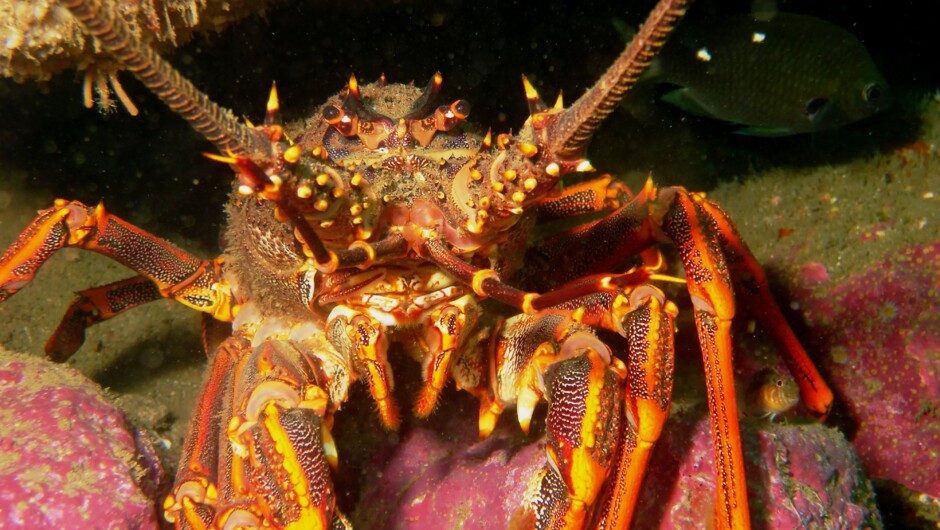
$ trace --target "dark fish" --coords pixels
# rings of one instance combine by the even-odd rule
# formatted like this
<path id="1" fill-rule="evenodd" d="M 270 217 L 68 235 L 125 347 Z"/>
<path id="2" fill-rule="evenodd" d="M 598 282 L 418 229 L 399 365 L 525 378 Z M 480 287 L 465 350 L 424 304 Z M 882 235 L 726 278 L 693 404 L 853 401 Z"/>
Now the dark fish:
<path id="1" fill-rule="evenodd" d="M 890 96 L 886 82 L 863 45 L 854 35 L 842 28 L 815 17 L 796 14 L 778 13 L 773 15 L 748 15 L 725 18 L 708 24 L 681 28 L 660 55 L 646 80 L 657 83 L 666 83 L 680 87 L 664 95 L 663 99 L 690 113 L 742 125 L 738 133 L 762 136 L 780 136 L 834 129 L 869 116 L 890 105 Z"/>

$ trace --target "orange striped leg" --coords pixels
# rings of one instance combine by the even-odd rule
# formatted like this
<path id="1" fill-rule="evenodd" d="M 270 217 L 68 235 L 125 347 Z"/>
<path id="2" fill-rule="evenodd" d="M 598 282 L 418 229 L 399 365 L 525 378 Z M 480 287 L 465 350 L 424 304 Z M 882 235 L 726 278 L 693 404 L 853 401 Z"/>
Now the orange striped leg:
<path id="1" fill-rule="evenodd" d="M 224 428 L 224 438 L 220 443 L 231 450 L 220 462 L 219 481 L 222 486 L 216 523 L 222 529 L 229 518 L 234 518 L 251 527 L 250 515 L 262 514 L 255 523 L 260 527 L 320 530 L 329 528 L 334 515 L 335 499 L 330 468 L 336 465 L 335 448 L 328 426 L 329 397 L 325 389 L 329 384 L 315 355 L 305 355 L 292 342 L 266 341 L 241 358 L 236 367 L 230 405 L 233 415 Z"/>
<path id="2" fill-rule="evenodd" d="M 423 358 L 424 384 L 413 409 L 417 417 L 428 417 L 436 406 L 440 393 L 451 377 L 451 367 L 465 344 L 468 335 L 475 327 L 479 310 L 475 300 L 472 296 L 464 296 L 450 303 L 443 305 L 431 313 L 429 323 L 426 328 L 428 332 L 426 342 L 429 351 Z"/>
<path id="3" fill-rule="evenodd" d="M 181 529 L 246 527 L 301 528 L 312 530 L 330 528 L 344 520 L 336 511 L 330 468 L 335 462 L 335 449 L 327 425 L 328 397 L 323 388 L 326 384 L 314 358 L 305 356 L 293 344 L 269 340 L 253 348 L 246 336 L 237 334 L 222 344 L 215 356 L 212 371 L 204 387 L 184 445 L 183 455 L 174 490 L 164 503 L 165 517 Z"/>
<path id="4" fill-rule="evenodd" d="M 662 224 L 663 231 L 674 243 L 683 262 L 703 357 L 715 455 L 717 494 L 715 520 L 717 528 L 742 530 L 750 527 L 745 477 L 732 364 L 731 322 L 735 310 L 732 286 L 720 242 L 721 234 L 716 230 L 714 218 L 705 210 L 699 197 L 690 195 L 683 188 L 668 188 L 660 191 L 656 200 L 667 207 Z"/>
<path id="5" fill-rule="evenodd" d="M 128 267 L 153 282 L 162 296 L 171 297 L 192 308 L 209 313 L 221 320 L 231 320 L 231 296 L 229 288 L 220 279 L 221 260 L 206 262 L 106 212 L 102 204 L 92 208 L 79 202 L 57 199 L 53 208 L 45 210 L 24 230 L 0 258 L 0 303 L 30 282 L 38 270 L 53 253 L 62 248 L 72 246 L 102 254 Z"/>
<path id="6" fill-rule="evenodd" d="M 154 283 L 147 278 L 139 275 L 106 285 L 80 291 L 69 307 L 56 329 L 45 344 L 45 352 L 52 361 L 63 362 L 70 358 L 84 342 L 86 329 L 98 323 L 111 318 L 120 313 L 138 306 L 162 298 L 159 290 Z"/>
<path id="7" fill-rule="evenodd" d="M 363 363 L 365 370 L 364 376 L 368 384 L 372 396 L 377 406 L 380 419 L 388 430 L 397 430 L 400 424 L 400 415 L 392 393 L 394 386 L 393 374 L 387 357 L 388 347 L 388 340 L 385 326 L 362 312 L 340 305 L 333 309 L 327 320 L 327 335 L 330 342 L 340 353 L 350 359 L 357 358 Z"/>
<path id="8" fill-rule="evenodd" d="M 231 408 L 225 406 L 226 398 L 231 395 L 235 368 L 238 359 L 250 350 L 250 341 L 242 335 L 236 335 L 223 342 L 210 360 L 211 370 L 204 384 L 188 427 L 173 491 L 165 500 L 163 507 L 166 520 L 175 524 L 176 529 L 190 529 L 209 528 L 215 516 L 219 494 L 219 484 L 218 479 L 220 450 L 230 459 L 230 449 L 225 446 L 219 447 L 222 442 L 223 425 L 230 418 Z"/>
<path id="9" fill-rule="evenodd" d="M 563 529 L 585 529 L 615 456 L 622 416 L 624 365 L 619 361 L 611 359 L 611 350 L 588 327 L 570 319 L 562 310 L 534 316 L 520 315 L 507 321 L 497 344 L 494 389 L 495 398 L 500 405 L 516 407 L 520 425 L 527 433 L 536 404 L 543 398 L 549 403 L 546 421 L 546 449 L 548 462 L 533 482 L 523 504 L 512 517 L 511 528 Z"/>
<path id="10" fill-rule="evenodd" d="M 585 335 L 572 335 L 566 342 L 578 343 L 563 346 L 561 350 L 571 349 L 572 357 L 564 358 L 564 353 L 546 367 L 543 377 L 545 384 L 545 396 L 549 404 L 546 426 L 547 455 L 550 463 L 545 466 L 543 478 L 535 495 L 523 509 L 534 517 L 534 528 L 541 529 L 557 528 L 574 529 L 586 528 L 599 493 L 605 482 L 615 454 L 620 430 L 622 394 L 622 375 L 611 369 L 608 363 L 609 350 L 596 338 Z"/>
<path id="11" fill-rule="evenodd" d="M 653 446 L 659 438 L 668 415 L 673 385 L 674 355 L 674 319 L 677 313 L 676 307 L 666 300 L 662 292 L 652 286 L 644 285 L 629 292 L 629 304 L 615 305 L 615 313 L 625 313 L 615 317 L 620 323 L 620 331 L 627 339 L 627 376 L 625 398 L 625 420 L 618 452 L 618 464 L 610 480 L 612 487 L 596 526 L 611 529 L 628 528 L 635 508 L 643 478 Z"/>
<path id="12" fill-rule="evenodd" d="M 824 421 L 830 412 L 833 400 L 833 394 L 789 326 L 769 290 L 765 273 L 737 231 L 735 226 L 726 213 L 716 204 L 703 198 L 698 200 L 716 222 L 722 236 L 722 244 L 739 300 L 745 304 L 770 333 L 789 370 L 799 385 L 801 398 L 808 409 L 814 413 Z"/>

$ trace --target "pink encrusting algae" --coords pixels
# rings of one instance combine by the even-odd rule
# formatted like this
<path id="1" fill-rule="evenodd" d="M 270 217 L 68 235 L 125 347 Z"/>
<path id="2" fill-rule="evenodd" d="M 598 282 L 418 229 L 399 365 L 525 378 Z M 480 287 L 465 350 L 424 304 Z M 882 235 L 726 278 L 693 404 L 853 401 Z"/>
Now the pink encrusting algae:
<path id="1" fill-rule="evenodd" d="M 811 350 L 825 353 L 821 363 L 828 382 L 836 389 L 838 402 L 848 413 L 853 443 L 869 476 L 893 480 L 916 491 L 940 498 L 940 338 L 940 242 L 905 248 L 836 285 L 830 283 L 814 269 L 804 270 L 793 293 L 810 329 L 807 335 Z"/>
<path id="2" fill-rule="evenodd" d="M 0 348 L 0 452 L 0 528 L 93 528 L 107 530 L 156 529 L 158 522 L 155 507 L 156 489 L 163 479 L 161 466 L 146 438 L 137 434 L 127 421 L 124 413 L 107 399 L 99 386 L 71 368 L 50 363 L 37 357 L 9 352 Z"/>

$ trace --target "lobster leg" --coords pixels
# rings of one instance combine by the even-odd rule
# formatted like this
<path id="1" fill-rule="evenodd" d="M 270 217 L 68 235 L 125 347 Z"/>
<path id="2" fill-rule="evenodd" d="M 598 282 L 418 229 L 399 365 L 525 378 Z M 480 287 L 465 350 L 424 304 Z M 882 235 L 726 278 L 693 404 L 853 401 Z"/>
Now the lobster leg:
<path id="1" fill-rule="evenodd" d="M 181 530 L 210 528 L 218 502 L 218 486 L 219 460 L 222 426 L 231 414 L 230 407 L 225 406 L 226 398 L 231 392 L 235 366 L 239 358 L 250 350 L 250 340 L 239 334 L 226 339 L 215 352 L 211 360 L 211 369 L 202 390 L 188 428 L 174 490 L 166 499 L 163 506 L 165 519 Z"/>
<path id="2" fill-rule="evenodd" d="M 98 323 L 111 318 L 118 314 L 138 306 L 161 298 L 160 292 L 154 283 L 144 276 L 139 275 L 106 285 L 80 291 L 69 307 L 56 329 L 45 344 L 45 352 L 54 362 L 65 362 L 77 351 L 84 341 L 86 329 Z"/>
<path id="3" fill-rule="evenodd" d="M 617 460 L 617 467 L 612 478 L 613 487 L 609 494 L 596 526 L 600 528 L 627 528 L 631 520 L 649 458 L 654 445 L 659 438 L 668 415 L 673 383 L 674 355 L 674 319 L 677 313 L 676 307 L 666 300 L 662 292 L 650 285 L 634 288 L 629 297 L 630 305 L 614 305 L 615 313 L 628 312 L 616 316 L 620 333 L 627 338 L 627 387 L 625 395 L 625 420 Z"/>
<path id="4" fill-rule="evenodd" d="M 562 282 L 598 271 L 600 267 L 615 271 L 626 256 L 635 255 L 662 241 L 670 241 L 676 246 L 685 269 L 704 360 L 716 458 L 718 492 L 716 519 L 718 528 L 745 528 L 749 527 L 747 500 L 734 389 L 730 324 L 735 312 L 730 269 L 744 277 L 736 284 L 744 302 L 752 307 L 763 323 L 769 328 L 792 372 L 801 384 L 801 392 L 809 408 L 824 417 L 829 410 L 832 395 L 784 320 L 767 289 L 764 273 L 737 234 L 726 214 L 697 194 L 690 194 L 682 188 L 656 189 L 650 182 L 630 203 L 590 226 L 556 236 L 549 243 L 536 248 L 532 256 L 536 262 L 555 262 Z M 608 250 L 590 264 L 577 260 L 582 248 L 600 248 Z M 604 241 L 616 241 L 605 246 Z"/>
<path id="5" fill-rule="evenodd" d="M 505 404 L 515 404 L 523 430 L 527 430 L 535 404 L 543 397 L 549 402 L 546 424 L 547 446 L 547 463 L 533 483 L 522 508 L 512 517 L 511 528 L 584 528 L 616 454 L 622 412 L 624 365 L 611 358 L 611 350 L 588 327 L 572 320 L 563 314 L 548 313 L 536 316 L 524 315 L 508 320 L 498 344 L 496 399 Z"/>
<path id="6" fill-rule="evenodd" d="M 212 371 L 201 396 L 184 449 L 182 464 L 177 477 L 175 490 L 164 503 L 166 518 L 181 529 L 198 528 L 274 527 L 288 529 L 342 528 L 349 525 L 336 511 L 330 469 L 335 451 L 329 429 L 330 402 L 326 391 L 328 380 L 317 361 L 290 343 L 274 340 L 265 341 L 253 348 L 243 331 L 224 342 L 215 355 Z"/>
<path id="7" fill-rule="evenodd" d="M 106 212 L 102 204 L 92 208 L 79 202 L 57 199 L 53 208 L 41 211 L 38 216 L 0 257 L 0 302 L 4 301 L 25 286 L 53 253 L 64 247 L 72 246 L 96 252 L 123 264 L 154 283 L 161 296 L 173 298 L 187 306 L 208 313 L 221 320 L 232 320 L 232 306 L 230 289 L 220 278 L 221 260 L 204 261 Z"/>
<path id="8" fill-rule="evenodd" d="M 392 396 L 394 385 L 391 367 L 387 358 L 388 346 L 388 331 L 385 324 L 357 310 L 344 306 L 336 306 L 329 316 L 327 328 L 331 330 L 330 341 L 337 350 L 350 358 L 358 359 L 364 368 L 363 372 L 383 423 L 389 430 L 396 430 L 400 422 L 399 412 Z M 475 329 L 479 311 L 473 296 L 464 296 L 452 302 L 441 305 L 426 315 L 427 336 L 422 339 L 428 351 L 423 356 L 424 384 L 414 406 L 415 414 L 420 417 L 426 417 L 434 410 L 440 393 L 452 375 L 451 366 L 456 357 L 471 362 L 472 352 L 463 352 L 464 347 L 474 347 L 475 343 L 466 345 L 468 335 Z M 479 370 L 462 370 L 461 384 L 466 385 Z M 480 384 L 470 384 L 468 388 L 477 388 Z"/>
<path id="9" fill-rule="evenodd" d="M 259 517 L 258 524 L 264 523 L 283 529 L 324 529 L 330 527 L 335 504 L 329 461 L 335 451 L 326 419 L 329 403 L 327 380 L 315 358 L 302 354 L 293 344 L 275 340 L 263 342 L 238 362 L 234 384 L 233 403 L 234 414 L 227 427 L 227 438 L 232 450 L 231 465 L 223 467 L 228 476 L 220 471 L 220 481 L 228 487 L 223 493 L 218 516 L 220 523 L 228 516 L 251 513 Z"/>
<path id="10" fill-rule="evenodd" d="M 601 211 L 605 209 L 619 207 L 620 201 L 627 200 L 631 197 L 630 192 L 622 182 L 615 180 L 609 174 L 604 176 L 571 186 L 562 190 L 556 195 L 547 196 L 538 202 L 538 223 L 544 223 L 558 219 L 571 217 Z"/>
<path id="11" fill-rule="evenodd" d="M 474 330 L 477 319 L 478 308 L 473 297 L 465 296 L 434 310 L 429 317 L 427 345 L 430 353 L 423 356 L 424 384 L 414 407 L 415 413 L 418 417 L 426 417 L 433 412 L 440 394 L 451 375 L 451 366 L 465 344 L 468 332 Z"/>
<path id="12" fill-rule="evenodd" d="M 636 264 L 635 257 L 648 254 L 653 246 L 661 241 L 656 226 L 647 207 L 651 193 L 656 193 L 649 182 L 646 188 L 634 199 L 602 219 L 550 237 L 526 251 L 526 286 L 540 292 L 549 291 L 563 284 L 594 274 L 607 274 L 611 271 L 624 270 L 627 263 Z"/>
<path id="13" fill-rule="evenodd" d="M 824 422 L 830 411 L 833 400 L 833 394 L 789 326 L 769 291 L 766 275 L 726 213 L 716 204 L 705 199 L 704 195 L 693 193 L 691 198 L 701 205 L 714 221 L 721 235 L 719 239 L 727 261 L 738 299 L 746 305 L 770 333 L 789 370 L 799 385 L 801 398 L 808 409 Z"/>
<path id="14" fill-rule="evenodd" d="M 388 346 L 387 330 L 384 325 L 371 317 L 354 309 L 340 305 L 335 308 L 328 317 L 327 329 L 330 342 L 345 357 L 358 360 L 364 368 L 363 372 L 371 394 L 378 408 L 379 416 L 386 428 L 396 431 L 400 424 L 400 415 L 392 394 L 394 383 L 391 367 L 387 358 Z"/>
<path id="15" fill-rule="evenodd" d="M 575 529 L 585 528 L 593 507 L 613 461 L 620 431 L 622 388 L 622 374 L 610 369 L 604 354 L 588 345 L 574 357 L 554 362 L 545 370 L 544 377 L 549 408 L 546 423 L 548 463 L 545 469 L 545 476 L 534 499 L 530 501 L 536 508 L 536 528 L 559 528 L 558 521 L 564 521 L 560 527 Z M 564 485 L 564 489 L 556 487 L 557 481 Z"/>
<path id="16" fill-rule="evenodd" d="M 656 202 L 667 207 L 661 222 L 663 231 L 674 242 L 684 266 L 703 358 L 715 456 L 717 496 L 716 501 L 715 520 L 717 528 L 746 529 L 750 527 L 743 459 L 733 374 L 732 357 L 731 323 L 735 310 L 731 281 L 712 217 L 688 192 L 681 188 L 668 188 L 659 192 Z"/>
<path id="17" fill-rule="evenodd" d="M 622 267 L 627 257 L 636 255 L 661 242 L 671 242 L 676 246 L 685 270 L 704 361 L 715 454 L 717 483 L 716 522 L 718 528 L 749 529 L 748 504 L 734 387 L 730 325 L 735 309 L 731 281 L 721 242 L 722 236 L 715 217 L 701 205 L 701 200 L 679 187 L 658 190 L 649 181 L 642 191 L 628 204 L 588 227 L 562 234 L 537 249 L 536 259 L 559 249 L 572 259 L 559 261 L 560 281 L 567 281 L 589 274 Z M 608 249 L 590 262 L 577 259 L 582 249 Z M 596 284 L 598 291 L 614 277 L 606 276 Z M 529 301 L 531 306 L 538 306 L 539 298 Z"/>

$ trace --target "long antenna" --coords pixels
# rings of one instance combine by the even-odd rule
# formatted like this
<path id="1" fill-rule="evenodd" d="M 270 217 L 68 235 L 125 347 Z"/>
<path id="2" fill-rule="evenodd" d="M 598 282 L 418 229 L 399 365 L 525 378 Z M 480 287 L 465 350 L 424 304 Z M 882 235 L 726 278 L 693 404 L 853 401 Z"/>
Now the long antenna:
<path id="1" fill-rule="evenodd" d="M 238 122 L 231 111 L 216 104 L 151 49 L 133 37 L 127 22 L 119 16 L 114 8 L 104 8 L 98 0 L 62 0 L 61 4 L 68 9 L 86 29 L 117 62 L 128 70 L 175 112 L 184 118 L 198 132 L 214 144 L 221 153 L 231 153 L 248 157 L 259 164 L 273 156 L 270 141 L 249 127 Z"/>
<path id="2" fill-rule="evenodd" d="M 590 139 L 603 121 L 613 110 L 648 67 L 684 12 L 689 0 L 660 1 L 626 48 L 593 87 L 576 101 L 552 126 L 549 150 L 563 157 L 582 157 Z"/>

